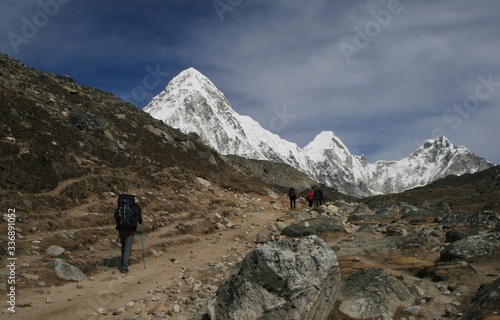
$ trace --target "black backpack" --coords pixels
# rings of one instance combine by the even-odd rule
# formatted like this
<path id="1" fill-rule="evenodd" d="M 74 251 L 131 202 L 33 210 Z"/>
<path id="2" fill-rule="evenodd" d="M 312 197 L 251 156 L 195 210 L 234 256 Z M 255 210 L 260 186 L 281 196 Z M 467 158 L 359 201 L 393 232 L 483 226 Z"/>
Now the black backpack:
<path id="1" fill-rule="evenodd" d="M 295 197 L 296 195 L 295 190 L 292 186 L 289 190 L 289 196 L 291 197 Z"/>
<path id="2" fill-rule="evenodd" d="M 118 206 L 117 210 L 118 212 L 117 229 L 122 230 L 132 230 L 136 228 L 137 224 L 137 218 L 132 209 L 135 204 L 135 196 L 128 194 L 121 194 L 118 198 Z"/>

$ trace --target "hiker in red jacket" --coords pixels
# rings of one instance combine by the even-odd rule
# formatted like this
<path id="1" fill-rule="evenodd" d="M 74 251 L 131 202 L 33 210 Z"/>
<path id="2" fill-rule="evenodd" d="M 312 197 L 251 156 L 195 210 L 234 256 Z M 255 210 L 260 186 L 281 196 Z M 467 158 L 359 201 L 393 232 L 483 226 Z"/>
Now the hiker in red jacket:
<path id="1" fill-rule="evenodd" d="M 314 200 L 314 192 L 312 188 L 309 188 L 309 189 L 306 195 L 306 199 L 308 200 L 308 206 L 311 207 L 313 206 Z"/>

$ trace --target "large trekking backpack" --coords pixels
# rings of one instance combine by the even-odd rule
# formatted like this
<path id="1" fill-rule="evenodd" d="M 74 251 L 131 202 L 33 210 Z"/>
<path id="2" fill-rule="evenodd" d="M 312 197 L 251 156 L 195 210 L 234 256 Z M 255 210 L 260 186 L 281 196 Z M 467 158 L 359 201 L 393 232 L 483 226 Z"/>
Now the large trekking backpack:
<path id="1" fill-rule="evenodd" d="M 132 208 L 135 204 L 135 196 L 128 194 L 121 194 L 118 198 L 118 209 L 117 207 L 118 212 L 117 229 L 122 230 L 132 230 L 136 228 L 137 224 L 136 216 L 132 210 Z"/>
<path id="2" fill-rule="evenodd" d="M 292 186 L 289 190 L 289 197 L 296 197 L 296 192 L 294 188 Z"/>

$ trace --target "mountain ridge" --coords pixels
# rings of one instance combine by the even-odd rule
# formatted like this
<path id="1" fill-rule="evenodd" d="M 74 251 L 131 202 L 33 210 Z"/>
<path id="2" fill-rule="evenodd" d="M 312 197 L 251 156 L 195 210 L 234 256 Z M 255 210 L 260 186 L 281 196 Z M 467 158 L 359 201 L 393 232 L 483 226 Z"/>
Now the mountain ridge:
<path id="1" fill-rule="evenodd" d="M 236 155 L 251 159 L 273 161 L 288 164 L 303 172 L 316 181 L 337 189 L 342 193 L 360 197 L 401 192 L 408 189 L 422 186 L 450 174 L 474 173 L 494 166 L 485 159 L 477 156 L 465 147 L 457 147 L 444 137 L 428 140 L 419 148 L 405 158 L 395 161 L 379 160 L 370 164 L 364 156 L 353 155 L 339 137 L 332 131 L 322 131 L 308 144 L 303 148 L 292 142 L 288 141 L 265 129 L 250 117 L 240 115 L 234 111 L 226 97 L 209 79 L 193 68 L 187 68 L 169 82 L 165 90 L 151 100 L 144 110 L 152 116 L 185 133 L 194 132 L 200 136 L 201 141 L 224 155 Z"/>

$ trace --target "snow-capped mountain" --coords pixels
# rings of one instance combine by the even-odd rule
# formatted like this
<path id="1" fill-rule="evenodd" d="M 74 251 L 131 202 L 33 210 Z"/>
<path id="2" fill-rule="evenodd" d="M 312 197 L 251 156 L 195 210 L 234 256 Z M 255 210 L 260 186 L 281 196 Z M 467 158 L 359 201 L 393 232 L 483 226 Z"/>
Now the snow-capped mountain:
<path id="1" fill-rule="evenodd" d="M 364 157 L 352 155 L 340 139 L 331 131 L 322 132 L 304 148 L 285 140 L 261 127 L 258 123 L 249 117 L 240 115 L 233 110 L 225 96 L 209 79 L 193 68 L 188 68 L 171 80 L 164 91 L 154 98 L 144 109 L 154 117 L 186 133 L 194 132 L 199 135 L 202 141 L 223 154 L 233 154 L 248 158 L 286 163 L 300 170 L 319 182 L 335 188 L 344 193 L 359 196 L 394 193 L 415 187 L 425 185 L 435 180 L 451 174 L 458 175 L 480 171 L 494 166 L 484 159 L 476 156 L 467 148 L 455 146 L 444 137 L 428 141 L 409 156 L 399 161 L 379 161 L 369 164 Z"/>
<path id="2" fill-rule="evenodd" d="M 193 68 L 189 68 L 171 80 L 164 91 L 154 98 L 144 109 L 155 118 L 163 121 L 170 126 L 177 128 L 186 133 L 194 132 L 198 134 L 203 142 L 212 147 L 222 154 L 232 154 L 253 159 L 268 160 L 286 163 L 298 168 L 304 169 L 314 165 L 304 154 L 297 144 L 282 139 L 277 135 L 270 132 L 261 127 L 258 123 L 249 117 L 240 115 L 233 110 L 225 97 L 210 80 Z"/>

